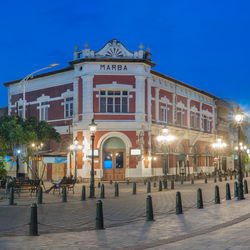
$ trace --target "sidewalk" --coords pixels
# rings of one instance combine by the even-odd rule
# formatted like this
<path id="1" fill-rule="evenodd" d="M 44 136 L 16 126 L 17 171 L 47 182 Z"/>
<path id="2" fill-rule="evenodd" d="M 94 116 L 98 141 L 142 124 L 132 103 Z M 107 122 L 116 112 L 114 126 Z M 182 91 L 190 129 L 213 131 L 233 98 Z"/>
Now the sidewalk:
<path id="1" fill-rule="evenodd" d="M 0 249 L 125 249 L 214 249 L 250 249 L 250 195 L 246 195 L 246 199 L 241 201 L 234 199 L 230 201 L 224 201 L 219 205 L 211 205 L 200 210 L 194 208 L 184 211 L 184 215 L 178 215 L 172 214 L 156 216 L 154 222 L 139 221 L 116 227 L 111 227 L 104 230 L 97 231 L 93 230 L 78 232 L 70 232 L 43 234 L 37 237 L 22 236 L 8 237 L 0 237 Z"/>

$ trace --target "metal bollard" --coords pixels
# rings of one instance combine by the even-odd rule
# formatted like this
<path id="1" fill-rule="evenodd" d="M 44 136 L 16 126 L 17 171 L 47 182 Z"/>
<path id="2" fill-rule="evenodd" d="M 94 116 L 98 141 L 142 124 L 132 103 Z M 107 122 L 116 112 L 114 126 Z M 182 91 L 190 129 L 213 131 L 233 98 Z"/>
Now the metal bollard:
<path id="1" fill-rule="evenodd" d="M 174 180 L 172 178 L 171 183 L 171 189 L 174 189 Z"/>
<path id="2" fill-rule="evenodd" d="M 182 214 L 183 213 L 182 208 L 181 194 L 182 193 L 178 192 L 176 194 L 176 214 Z"/>
<path id="3" fill-rule="evenodd" d="M 155 188 L 157 186 L 155 181 L 153 185 Z"/>
<path id="4" fill-rule="evenodd" d="M 207 178 L 205 178 L 204 181 L 205 184 L 207 184 Z"/>
<path id="5" fill-rule="evenodd" d="M 130 182 L 129 183 L 129 179 L 128 178 L 126 182 L 128 186 Z"/>
<path id="6" fill-rule="evenodd" d="M 148 181 L 147 186 L 147 193 L 151 193 L 151 183 L 152 182 Z"/>
<path id="7" fill-rule="evenodd" d="M 101 186 L 100 198 L 103 199 L 105 198 L 105 188 L 103 183 Z"/>
<path id="8" fill-rule="evenodd" d="M 154 219 L 153 211 L 152 198 L 149 194 L 146 199 L 146 221 L 153 221 Z"/>
<path id="9" fill-rule="evenodd" d="M 218 182 L 217 181 L 216 177 L 214 177 L 214 183 Z"/>
<path id="10" fill-rule="evenodd" d="M 237 179 L 237 175 L 235 173 L 234 177 L 235 181 Z"/>
<path id="11" fill-rule="evenodd" d="M 29 227 L 29 235 L 32 236 L 38 236 L 38 229 L 37 212 L 37 205 L 36 203 L 32 203 L 31 208 L 30 220 Z"/>
<path id="12" fill-rule="evenodd" d="M 231 196 L 230 187 L 229 183 L 226 183 L 226 200 L 231 200 Z"/>
<path id="13" fill-rule="evenodd" d="M 110 180 L 110 184 L 114 183 L 112 181 L 112 180 Z"/>
<path id="14" fill-rule="evenodd" d="M 95 229 L 98 230 L 104 229 L 103 213 L 103 209 L 102 202 L 101 200 L 98 200 L 96 204 L 96 216 L 95 225 Z"/>
<path id="15" fill-rule="evenodd" d="M 246 172 L 246 177 L 248 177 L 248 172 Z"/>
<path id="16" fill-rule="evenodd" d="M 230 180 L 232 180 L 232 173 L 230 173 Z"/>
<path id="17" fill-rule="evenodd" d="M 101 186 L 101 183 L 99 181 L 98 183 L 98 188 L 102 187 Z"/>
<path id="18" fill-rule="evenodd" d="M 9 205 L 15 205 L 14 202 L 14 189 L 15 188 L 11 187 L 9 193 Z"/>
<path id="19" fill-rule="evenodd" d="M 63 187 L 62 190 L 62 202 L 67 202 L 67 192 L 66 187 Z"/>
<path id="20" fill-rule="evenodd" d="M 136 193 L 136 182 L 133 182 L 133 187 L 132 194 L 135 195 Z"/>
<path id="21" fill-rule="evenodd" d="M 38 192 L 37 193 L 38 195 L 37 200 L 37 204 L 42 204 L 43 202 L 43 191 L 42 187 L 38 187 Z"/>
<path id="22" fill-rule="evenodd" d="M 238 183 L 236 182 L 234 182 L 234 197 L 238 197 Z"/>
<path id="23" fill-rule="evenodd" d="M 222 178 L 223 177 L 219 176 L 219 182 L 222 182 Z"/>
<path id="24" fill-rule="evenodd" d="M 117 182 L 115 182 L 115 197 L 118 197 L 119 195 L 119 187 Z"/>
<path id="25" fill-rule="evenodd" d="M 227 176 L 226 177 L 225 175 L 224 180 L 227 181 Z"/>
<path id="26" fill-rule="evenodd" d="M 163 181 L 163 185 L 164 189 L 165 189 L 169 188 L 167 186 L 167 179 L 164 179 Z"/>
<path id="27" fill-rule="evenodd" d="M 248 187 L 247 180 L 244 180 L 244 194 L 248 194 Z"/>
<path id="28" fill-rule="evenodd" d="M 192 178 L 191 180 L 191 184 L 194 184 L 194 179 Z"/>
<path id="29" fill-rule="evenodd" d="M 215 189 L 215 204 L 220 204 L 220 199 L 219 188 L 216 184 Z"/>
<path id="30" fill-rule="evenodd" d="M 197 208 L 199 209 L 203 209 L 203 203 L 202 190 L 199 188 L 198 187 L 197 194 Z"/>
<path id="31" fill-rule="evenodd" d="M 162 181 L 160 179 L 159 184 L 158 191 L 162 191 Z"/>
<path id="32" fill-rule="evenodd" d="M 183 178 L 181 178 L 181 184 L 183 184 Z"/>
<path id="33" fill-rule="evenodd" d="M 146 185 L 146 180 L 144 178 L 144 185 Z"/>
<path id="34" fill-rule="evenodd" d="M 81 197 L 81 201 L 87 200 L 86 199 L 86 189 L 84 185 L 82 185 L 82 190 Z"/>

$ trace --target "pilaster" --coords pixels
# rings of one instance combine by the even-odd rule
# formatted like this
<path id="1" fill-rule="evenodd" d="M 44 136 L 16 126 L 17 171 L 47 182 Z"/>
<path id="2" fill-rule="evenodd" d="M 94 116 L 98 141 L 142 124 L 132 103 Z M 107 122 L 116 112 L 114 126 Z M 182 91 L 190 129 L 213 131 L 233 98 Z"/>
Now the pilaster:
<path id="1" fill-rule="evenodd" d="M 136 121 L 139 122 L 144 122 L 145 120 L 145 80 L 146 78 L 142 76 L 137 76 L 135 77 L 136 79 Z"/>
<path id="2" fill-rule="evenodd" d="M 155 112 L 156 122 L 159 122 L 159 93 L 160 89 L 159 88 L 155 88 Z"/>

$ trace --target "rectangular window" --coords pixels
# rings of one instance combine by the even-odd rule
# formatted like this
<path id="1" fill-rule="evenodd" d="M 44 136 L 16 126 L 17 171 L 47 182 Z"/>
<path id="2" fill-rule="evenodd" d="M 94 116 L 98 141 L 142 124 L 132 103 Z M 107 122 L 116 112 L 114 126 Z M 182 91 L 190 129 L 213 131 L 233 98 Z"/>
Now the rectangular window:
<path id="1" fill-rule="evenodd" d="M 68 118 L 73 117 L 73 97 L 68 97 L 70 98 L 66 98 L 65 101 L 65 118 Z"/>
<path id="2" fill-rule="evenodd" d="M 162 104 L 161 107 L 161 116 L 162 114 L 161 118 L 162 116 L 162 121 L 165 122 L 167 122 L 167 105 L 166 104 Z"/>
<path id="3" fill-rule="evenodd" d="M 177 125 L 182 126 L 183 124 L 183 112 L 181 108 L 177 108 Z"/>
<path id="4" fill-rule="evenodd" d="M 40 112 L 40 120 L 43 121 L 43 120 L 46 121 L 48 120 L 48 106 L 49 108 L 48 104 L 49 106 L 48 102 L 43 102 L 41 103 Z"/>
<path id="5" fill-rule="evenodd" d="M 203 127 L 204 131 L 209 132 L 210 132 L 210 121 L 208 117 L 206 116 L 204 116 L 203 121 Z"/>
<path id="6" fill-rule="evenodd" d="M 23 116 L 23 106 L 21 105 L 19 106 L 18 107 L 18 116 L 22 118 Z"/>
<path id="7" fill-rule="evenodd" d="M 200 124 L 199 116 L 200 115 L 193 112 L 191 114 L 191 127 L 195 129 L 198 129 L 200 127 L 199 122 Z"/>
<path id="8" fill-rule="evenodd" d="M 105 90 L 101 90 L 100 93 L 100 101 L 99 99 L 100 111 L 102 113 L 107 113 L 105 112 L 112 113 L 128 113 L 128 91 L 114 91 L 110 90 L 106 91 Z"/>

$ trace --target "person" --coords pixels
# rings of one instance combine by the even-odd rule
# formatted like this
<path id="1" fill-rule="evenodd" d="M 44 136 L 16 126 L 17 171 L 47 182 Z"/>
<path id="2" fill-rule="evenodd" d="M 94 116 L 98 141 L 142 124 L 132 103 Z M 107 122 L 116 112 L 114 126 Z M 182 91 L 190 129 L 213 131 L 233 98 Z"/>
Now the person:
<path id="1" fill-rule="evenodd" d="M 54 184 L 53 186 L 52 186 L 47 190 L 44 192 L 48 193 L 53 189 L 59 188 L 60 186 L 61 185 L 59 184 L 66 183 L 67 179 L 65 175 L 62 179 L 58 178 L 60 179 L 55 183 Z"/>

